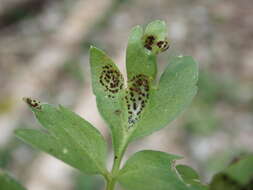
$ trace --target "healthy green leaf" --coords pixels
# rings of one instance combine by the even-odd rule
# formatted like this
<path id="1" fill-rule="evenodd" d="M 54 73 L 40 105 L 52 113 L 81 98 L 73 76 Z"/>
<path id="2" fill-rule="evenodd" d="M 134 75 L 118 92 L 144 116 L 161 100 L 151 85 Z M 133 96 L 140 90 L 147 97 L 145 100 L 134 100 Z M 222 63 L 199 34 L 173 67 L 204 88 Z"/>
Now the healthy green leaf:
<path id="1" fill-rule="evenodd" d="M 201 183 L 199 177 L 199 176 L 196 171 L 188 166 L 184 165 L 177 165 L 176 168 L 178 172 L 181 176 L 185 183 L 188 184 L 190 189 L 195 190 L 206 190 L 209 188 Z"/>
<path id="2" fill-rule="evenodd" d="M 1 170 L 0 171 L 0 189 L 3 190 L 24 190 L 26 189 L 15 180 L 5 172 Z"/>
<path id="3" fill-rule="evenodd" d="M 115 64 L 113 62 L 104 52 L 94 47 L 90 47 L 90 62 L 92 78 L 92 83 L 93 91 L 96 97 L 97 106 L 102 116 L 108 124 L 112 132 L 113 143 L 115 152 L 117 153 L 122 144 L 123 137 L 124 137 L 123 133 L 124 117 L 124 107 L 122 104 L 122 100 L 124 93 L 123 86 L 124 88 L 124 81 L 122 75 Z"/>
<path id="4" fill-rule="evenodd" d="M 196 84 L 198 77 L 198 68 L 196 63 L 191 57 L 187 56 L 180 56 L 172 58 L 172 59 L 162 75 L 159 82 L 157 88 L 150 90 L 149 99 L 148 103 L 139 121 L 134 127 L 135 128 L 132 136 L 132 140 L 149 134 L 166 126 L 170 122 L 176 118 L 192 100 L 197 90 Z"/>
<path id="5" fill-rule="evenodd" d="M 61 106 L 57 107 L 47 104 L 43 104 L 36 107 L 32 106 L 29 102 L 31 101 L 27 99 L 26 102 L 31 106 L 34 113 L 37 119 L 47 130 L 47 132 L 37 131 L 39 130 L 24 129 L 20 129 L 16 131 L 16 135 L 24 141 L 39 149 L 48 153 L 63 161 L 72 166 L 86 173 L 93 174 L 100 174 L 105 175 L 106 173 L 105 165 L 107 149 L 105 141 L 97 129 L 96 129 L 89 123 L 76 114 L 65 108 Z"/>
<path id="6" fill-rule="evenodd" d="M 183 182 L 178 175 L 174 167 L 174 161 L 181 158 L 181 157 L 175 155 L 167 154 L 163 152 L 149 150 L 145 150 L 136 153 L 128 160 L 124 166 L 120 171 L 117 179 L 124 188 L 131 190 L 138 190 L 142 189 L 149 190 L 155 190 L 153 189 L 164 190 L 172 189 L 179 190 L 188 190 L 189 188 Z"/>
<path id="7" fill-rule="evenodd" d="M 214 176 L 210 184 L 210 190 L 252 190 L 253 188 L 253 156 L 251 155 L 252 156 L 247 156 L 229 166 L 228 168 Z"/>
<path id="8" fill-rule="evenodd" d="M 182 177 L 184 180 L 185 181 L 189 181 L 199 179 L 199 176 L 196 171 L 188 166 L 184 165 L 177 165 L 176 168 L 178 172 Z"/>
<path id="9" fill-rule="evenodd" d="M 233 164 L 225 170 L 225 172 L 228 176 L 237 181 L 242 185 L 246 185 L 246 184 L 250 183 L 251 179 L 253 183 L 253 155 L 249 156 L 245 156 L 247 157 L 243 158 L 237 162 Z"/>
<path id="10" fill-rule="evenodd" d="M 230 178 L 226 175 L 222 173 L 219 173 L 214 176 L 210 185 L 210 190 L 241 190 L 241 188 L 239 184 L 235 181 Z"/>

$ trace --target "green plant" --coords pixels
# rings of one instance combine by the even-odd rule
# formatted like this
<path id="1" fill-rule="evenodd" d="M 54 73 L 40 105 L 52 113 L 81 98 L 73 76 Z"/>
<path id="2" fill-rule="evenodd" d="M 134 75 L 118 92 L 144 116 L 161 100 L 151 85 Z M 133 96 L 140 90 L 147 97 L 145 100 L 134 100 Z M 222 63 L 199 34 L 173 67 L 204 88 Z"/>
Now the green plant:
<path id="1" fill-rule="evenodd" d="M 157 173 L 163 178 L 168 178 L 165 184 L 161 184 L 161 188 L 166 189 L 169 187 L 187 187 L 178 176 L 174 167 L 173 161 L 180 158 L 180 157 L 160 152 L 148 150 L 136 153 L 125 165 L 121 170 L 120 165 L 124 153 L 128 144 L 136 139 L 149 134 L 165 126 L 172 120 L 189 104 L 196 93 L 197 71 L 197 65 L 191 57 L 185 56 L 174 57 L 163 74 L 158 84 L 156 84 L 156 74 L 157 70 L 156 59 L 157 54 L 166 50 L 170 46 L 167 37 L 166 23 L 162 21 L 155 21 L 147 25 L 145 32 L 140 26 L 135 27 L 131 32 L 127 49 L 126 62 L 128 82 L 127 80 L 127 87 L 124 87 L 124 79 L 117 67 L 109 57 L 102 51 L 94 47 L 90 47 L 90 63 L 91 67 L 93 91 L 96 96 L 97 105 L 101 114 L 111 128 L 115 155 L 113 168 L 111 172 L 108 172 L 105 165 L 107 156 L 107 146 L 105 141 L 98 131 L 89 123 L 63 106 L 56 107 L 46 104 L 42 104 L 27 97 L 25 100 L 31 108 L 39 122 L 47 129 L 47 133 L 35 130 L 27 129 L 21 129 L 16 132 L 17 136 L 26 142 L 60 159 L 87 174 L 100 174 L 104 176 L 107 181 L 107 189 L 114 189 L 116 181 L 132 189 L 139 187 L 141 181 L 149 177 L 147 174 Z M 132 172 L 136 175 L 134 182 L 129 183 L 134 175 Z M 145 164 L 153 165 L 158 168 L 149 167 Z M 158 181 L 152 183 L 157 186 Z M 173 179 L 173 183 L 169 182 Z"/>
<path id="2" fill-rule="evenodd" d="M 16 134 L 19 138 L 37 148 L 50 154 L 86 174 L 103 176 L 107 183 L 106 190 L 113 190 L 118 181 L 124 188 L 131 190 L 166 190 L 170 189 L 181 190 L 206 190 L 207 186 L 200 183 L 198 174 L 190 167 L 183 165 L 176 165 L 175 161 L 182 158 L 179 156 L 152 150 L 144 150 L 136 153 L 121 167 L 121 161 L 129 143 L 137 139 L 148 135 L 164 127 L 179 115 L 192 100 L 197 90 L 196 84 L 198 77 L 198 67 L 195 61 L 189 56 L 177 56 L 173 57 L 157 83 L 157 72 L 156 55 L 168 49 L 167 28 L 165 22 L 157 20 L 148 24 L 145 30 L 138 26 L 132 29 L 129 39 L 126 53 L 127 85 L 125 85 L 124 78 L 112 60 L 102 51 L 94 47 L 90 47 L 90 62 L 92 77 L 92 86 L 100 113 L 110 128 L 113 142 L 114 156 L 114 163 L 111 172 L 106 169 L 107 147 L 106 142 L 98 130 L 85 120 L 65 107 L 61 106 L 56 107 L 48 104 L 42 104 L 38 101 L 30 98 L 23 98 L 46 131 L 41 131 L 30 129 L 17 129 Z"/>

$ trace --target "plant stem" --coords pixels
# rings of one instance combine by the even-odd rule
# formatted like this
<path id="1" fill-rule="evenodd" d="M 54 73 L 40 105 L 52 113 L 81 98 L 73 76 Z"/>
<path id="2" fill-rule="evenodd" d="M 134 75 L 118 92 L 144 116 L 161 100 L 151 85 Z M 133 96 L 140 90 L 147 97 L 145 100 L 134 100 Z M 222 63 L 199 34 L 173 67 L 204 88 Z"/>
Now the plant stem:
<path id="1" fill-rule="evenodd" d="M 114 160 L 113 166 L 111 172 L 111 177 L 107 179 L 107 183 L 106 190 L 114 190 L 114 189 L 116 182 L 116 178 L 119 171 L 121 162 L 126 149 L 128 144 L 126 140 L 125 142 L 127 143 L 123 143 L 123 145 L 118 155 L 115 155 Z"/>
<path id="2" fill-rule="evenodd" d="M 108 177 L 106 190 L 114 190 L 115 185 L 116 181 L 115 177 L 117 174 L 119 170 L 120 166 L 121 159 L 118 159 L 116 156 L 114 159 L 113 167 L 111 172 L 111 176 L 109 179 Z M 122 159 L 122 156 L 121 157 Z"/>
<path id="3" fill-rule="evenodd" d="M 115 184 L 115 180 L 111 179 L 113 180 L 108 181 L 107 183 L 106 190 L 114 190 Z"/>

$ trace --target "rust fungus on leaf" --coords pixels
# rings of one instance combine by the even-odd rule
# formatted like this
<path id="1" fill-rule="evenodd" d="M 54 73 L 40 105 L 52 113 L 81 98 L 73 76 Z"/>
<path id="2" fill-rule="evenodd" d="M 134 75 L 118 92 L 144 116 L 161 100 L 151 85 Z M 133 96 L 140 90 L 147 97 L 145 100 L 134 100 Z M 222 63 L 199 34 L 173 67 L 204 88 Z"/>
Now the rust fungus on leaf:
<path id="1" fill-rule="evenodd" d="M 100 75 L 99 80 L 100 83 L 109 94 L 108 97 L 110 98 L 114 98 L 117 93 L 123 88 L 123 78 L 120 72 L 119 71 L 114 69 L 112 65 L 106 65 L 101 68 L 103 69 Z"/>
<path id="2" fill-rule="evenodd" d="M 151 51 L 152 49 L 152 45 L 154 44 L 155 38 L 153 35 L 149 35 L 151 36 L 147 36 L 145 40 L 144 47 L 149 50 Z"/>
<path id="3" fill-rule="evenodd" d="M 24 101 L 31 107 L 35 108 L 36 109 L 41 110 L 41 102 L 37 100 L 30 98 L 24 97 L 23 100 Z"/>
<path id="4" fill-rule="evenodd" d="M 129 82 L 129 87 L 127 91 L 127 93 L 125 97 L 128 111 L 128 121 L 129 127 L 133 126 L 136 122 L 139 119 L 140 115 L 145 107 L 149 97 L 149 84 L 148 77 L 142 74 L 141 74 L 134 76 Z"/>

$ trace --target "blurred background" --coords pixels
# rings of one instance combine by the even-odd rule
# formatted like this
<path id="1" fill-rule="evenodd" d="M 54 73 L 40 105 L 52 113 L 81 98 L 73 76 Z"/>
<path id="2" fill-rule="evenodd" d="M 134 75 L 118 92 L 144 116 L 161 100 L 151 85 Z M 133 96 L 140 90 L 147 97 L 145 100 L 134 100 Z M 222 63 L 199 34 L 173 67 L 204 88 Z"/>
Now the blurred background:
<path id="1" fill-rule="evenodd" d="M 98 128 L 110 143 L 109 131 L 104 122 L 98 114 L 94 97 L 91 92 L 88 56 L 88 49 L 91 44 L 103 49 L 113 58 L 123 72 L 127 38 L 131 28 L 138 24 L 144 25 L 155 19 L 162 19 L 167 22 L 169 34 L 172 43 L 171 49 L 159 56 L 159 64 L 160 70 L 165 67 L 170 56 L 178 54 L 192 55 L 199 63 L 200 69 L 198 94 L 190 107 L 166 128 L 136 142 L 131 144 L 126 155 L 128 156 L 140 149 L 155 149 L 185 156 L 180 162 L 191 166 L 197 170 L 205 182 L 209 181 L 214 173 L 220 171 L 239 155 L 253 152 L 253 4 L 252 0 L 176 0 L 65 0 L 0 0 L 0 167 L 9 171 L 30 190 L 102 190 L 104 181 L 97 177 L 89 177 L 82 174 L 50 156 L 30 147 L 19 140 L 14 136 L 13 131 L 20 127 L 35 128 L 39 126 L 32 114 L 22 100 L 24 96 L 33 97 L 52 104 L 61 104 L 69 107 L 89 121 Z M 111 164 L 111 158 L 108 158 L 108 168 Z"/>

